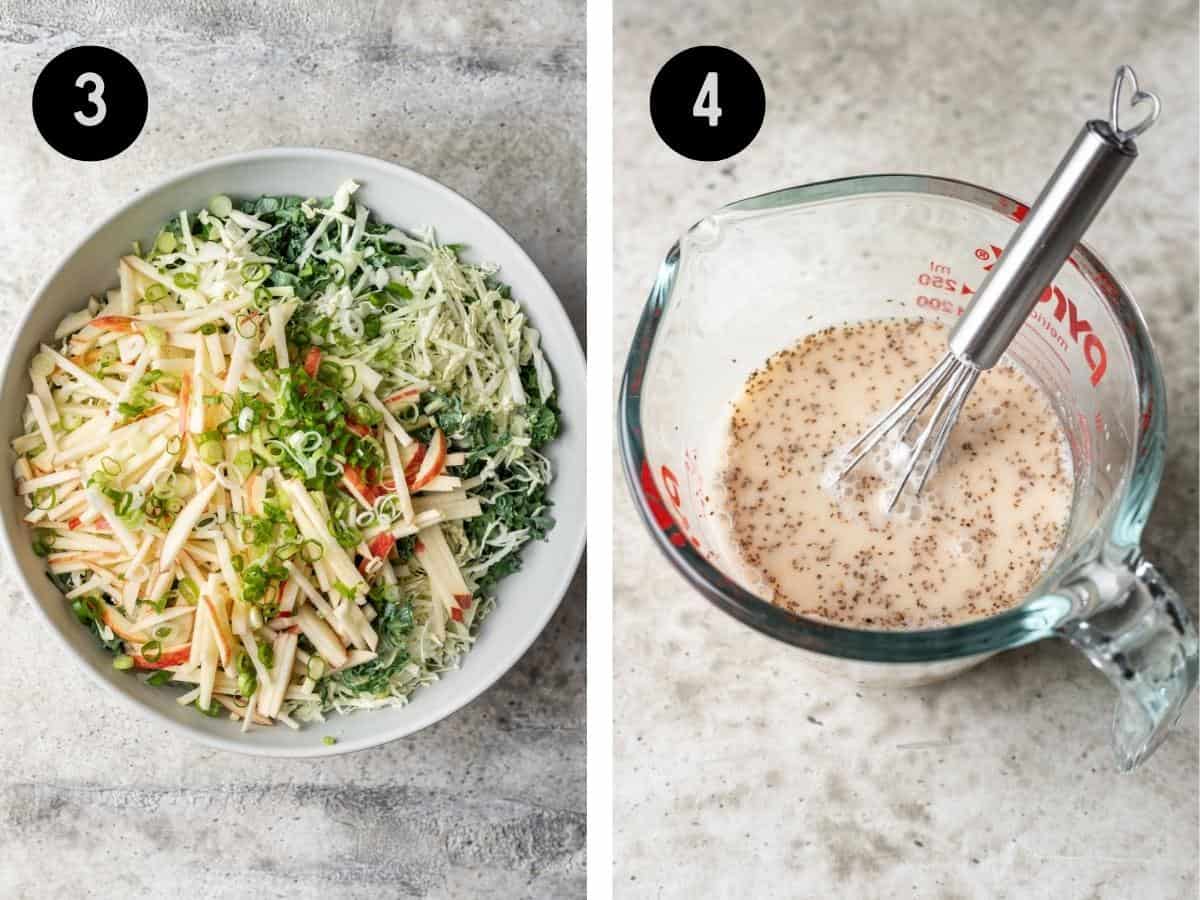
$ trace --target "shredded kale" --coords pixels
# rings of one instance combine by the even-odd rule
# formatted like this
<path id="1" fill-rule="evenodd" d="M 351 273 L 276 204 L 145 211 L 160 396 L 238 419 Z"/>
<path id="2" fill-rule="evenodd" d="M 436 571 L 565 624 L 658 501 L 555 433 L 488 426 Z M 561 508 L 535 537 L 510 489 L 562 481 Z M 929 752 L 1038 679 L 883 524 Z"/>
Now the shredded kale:
<path id="1" fill-rule="evenodd" d="M 409 662 L 408 640 L 414 625 L 413 606 L 408 602 L 387 602 L 373 592 L 369 599 L 379 615 L 373 624 L 379 639 L 376 658 L 367 663 L 332 674 L 322 681 L 320 688 L 328 694 L 338 687 L 356 694 L 365 694 L 380 698 L 388 696 L 393 680 Z"/>

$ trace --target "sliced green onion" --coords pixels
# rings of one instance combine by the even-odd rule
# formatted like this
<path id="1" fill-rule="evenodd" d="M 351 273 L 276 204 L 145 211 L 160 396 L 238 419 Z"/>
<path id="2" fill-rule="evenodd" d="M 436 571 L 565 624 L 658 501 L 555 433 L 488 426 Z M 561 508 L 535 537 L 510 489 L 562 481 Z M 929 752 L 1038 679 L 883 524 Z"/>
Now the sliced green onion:
<path id="1" fill-rule="evenodd" d="M 233 208 L 232 200 L 227 196 L 223 195 L 217 195 L 208 200 L 208 209 L 212 214 L 221 218 L 225 218 L 229 216 Z"/>
<path id="2" fill-rule="evenodd" d="M 239 673 L 237 684 L 238 692 L 243 696 L 247 698 L 251 697 L 257 689 L 258 685 L 256 676 L 254 671 Z"/>
<path id="3" fill-rule="evenodd" d="M 234 466 L 245 476 L 249 475 L 254 469 L 254 458 L 252 453 L 247 450 L 243 450 L 235 454 L 233 461 Z"/>
<path id="4" fill-rule="evenodd" d="M 237 332 L 242 338 L 251 339 L 258 335 L 259 330 L 258 325 L 253 317 L 246 315 L 241 315 L 235 321 Z"/>
<path id="5" fill-rule="evenodd" d="M 371 426 L 378 425 L 382 420 L 382 414 L 377 410 L 365 403 L 361 402 L 355 404 L 352 408 L 351 413 L 354 419 L 361 424 Z"/>
<path id="6" fill-rule="evenodd" d="M 83 599 L 92 619 L 99 621 L 102 620 L 102 611 L 104 604 L 99 594 L 90 594 Z"/>
<path id="7" fill-rule="evenodd" d="M 49 377 L 53 372 L 56 366 L 54 359 L 47 354 L 38 352 L 33 358 L 30 365 L 30 370 L 33 375 L 44 377 Z"/>
<path id="8" fill-rule="evenodd" d="M 143 644 L 141 650 L 141 655 L 149 662 L 156 662 L 162 657 L 162 645 L 160 640 L 152 640 Z"/>
<path id="9" fill-rule="evenodd" d="M 149 345 L 155 347 L 161 346 L 166 341 L 166 332 L 158 326 L 151 325 L 147 325 L 142 328 L 142 333 Z"/>
<path id="10" fill-rule="evenodd" d="M 167 288 L 163 285 L 159 283 L 153 283 L 144 291 L 143 299 L 145 302 L 152 303 L 158 302 L 167 298 L 169 293 Z"/>
<path id="11" fill-rule="evenodd" d="M 175 435 L 168 439 L 165 448 L 168 454 L 175 455 L 179 453 L 182 445 L 182 441 L 180 437 Z"/>
<path id="12" fill-rule="evenodd" d="M 57 533 L 49 529 L 35 529 L 32 544 L 32 548 L 35 554 L 40 557 L 48 556 L 53 550 Z"/>
<path id="13" fill-rule="evenodd" d="M 37 489 L 33 492 L 32 501 L 34 509 L 44 510 L 52 508 L 56 503 L 56 492 L 54 487 L 46 487 Z"/>
<path id="14" fill-rule="evenodd" d="M 159 627 L 155 632 L 155 636 L 158 638 L 165 638 L 171 634 L 171 627 L 163 625 Z"/>
<path id="15" fill-rule="evenodd" d="M 185 272 L 176 272 L 173 277 L 173 282 L 176 287 L 183 289 L 195 288 L 199 282 L 199 278 L 195 273 Z"/>
<path id="16" fill-rule="evenodd" d="M 307 563 L 314 563 L 323 558 L 325 552 L 322 544 L 315 540 L 311 539 L 307 539 L 301 545 L 300 550 L 301 558 Z"/>
<path id="17" fill-rule="evenodd" d="M 176 472 L 169 470 L 164 470 L 156 475 L 152 482 L 153 492 L 160 497 L 168 497 L 173 494 L 176 480 Z"/>
<path id="18" fill-rule="evenodd" d="M 322 739 L 323 744 L 327 746 L 332 746 L 336 744 L 336 737 L 326 735 Z"/>
<path id="19" fill-rule="evenodd" d="M 172 673 L 166 670 L 159 670 L 150 675 L 146 680 L 146 683 L 156 687 L 166 685 L 171 679 Z"/>
<path id="20" fill-rule="evenodd" d="M 199 455 L 204 462 L 210 465 L 214 465 L 224 459 L 223 449 L 218 441 L 209 441 L 200 445 L 199 450 Z"/>
<path id="21" fill-rule="evenodd" d="M 218 703 L 210 701 L 208 708 L 202 707 L 200 704 L 199 698 L 198 697 L 194 704 L 200 712 L 209 717 L 216 717 L 220 715 L 222 708 Z"/>
<path id="22" fill-rule="evenodd" d="M 109 488 L 104 490 L 105 495 L 113 502 L 114 510 L 118 516 L 124 516 L 128 514 L 132 508 L 133 496 L 131 492 L 123 491 Z"/>
<path id="23" fill-rule="evenodd" d="M 309 658 L 306 669 L 307 676 L 315 681 L 323 677 L 326 670 L 326 665 L 324 660 L 319 656 L 314 654 Z"/>
<path id="24" fill-rule="evenodd" d="M 157 238 L 155 245 L 156 250 L 161 253 L 169 253 L 174 251 L 178 245 L 175 236 L 169 232 L 163 232 Z"/>
<path id="25" fill-rule="evenodd" d="M 251 262 L 242 266 L 241 272 L 244 282 L 248 284 L 259 282 L 266 278 L 269 272 L 269 267 L 263 263 L 257 262 Z"/>
<path id="26" fill-rule="evenodd" d="M 122 470 L 122 464 L 111 456 L 106 456 L 101 459 L 101 467 L 105 473 L 111 476 L 115 476 L 120 474 Z"/>
<path id="27" fill-rule="evenodd" d="M 274 648 L 270 644 L 262 643 L 258 649 L 258 656 L 261 663 L 268 669 L 273 668 L 275 660 Z"/>
<path id="28" fill-rule="evenodd" d="M 328 383 L 338 383 L 342 377 L 341 368 L 340 364 L 325 360 L 320 363 L 317 375 L 318 380 Z"/>
<path id="29" fill-rule="evenodd" d="M 125 654 L 118 654 L 113 661 L 113 667 L 118 670 L 130 670 L 134 665 L 134 660 L 129 656 Z"/>
<path id="30" fill-rule="evenodd" d="M 195 605 L 199 597 L 199 590 L 194 580 L 190 578 L 185 578 L 180 581 L 178 589 L 180 595 L 191 605 Z"/>

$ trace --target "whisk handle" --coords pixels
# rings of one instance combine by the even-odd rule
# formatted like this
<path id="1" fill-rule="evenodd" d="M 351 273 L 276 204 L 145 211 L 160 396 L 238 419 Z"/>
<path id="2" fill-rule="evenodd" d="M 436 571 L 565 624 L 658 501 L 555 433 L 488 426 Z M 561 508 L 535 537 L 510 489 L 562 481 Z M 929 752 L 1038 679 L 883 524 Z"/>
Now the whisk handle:
<path id="1" fill-rule="evenodd" d="M 1045 290 L 1138 154 L 1133 138 L 1148 128 L 1157 118 L 1160 103 L 1155 95 L 1138 90 L 1132 69 L 1124 65 L 1117 71 L 1109 123 L 1093 119 L 1085 124 L 955 326 L 948 341 L 951 352 L 980 370 L 995 366 Z M 1134 104 L 1151 100 L 1151 113 L 1133 129 L 1122 129 L 1117 120 L 1117 109 L 1125 79 L 1132 81 Z"/>
<path id="2" fill-rule="evenodd" d="M 1119 142 L 1105 123 L 1093 120 L 1086 123 L 956 324 L 948 341 L 952 353 L 980 369 L 990 368 L 998 362 L 1041 296 L 1138 154 L 1132 142 Z"/>

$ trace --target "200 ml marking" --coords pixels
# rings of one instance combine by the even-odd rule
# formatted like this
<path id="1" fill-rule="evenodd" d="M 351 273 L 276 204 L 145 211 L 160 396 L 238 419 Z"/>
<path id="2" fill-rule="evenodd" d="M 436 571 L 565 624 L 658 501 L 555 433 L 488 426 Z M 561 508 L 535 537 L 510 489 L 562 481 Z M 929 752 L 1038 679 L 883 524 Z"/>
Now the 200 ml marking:
<path id="1" fill-rule="evenodd" d="M 1052 284 L 1045 289 L 1027 323 L 1027 327 L 1039 328 L 1048 334 L 1051 340 L 1050 345 L 1063 364 L 1070 367 L 1063 353 L 1069 352 L 1069 340 L 1080 348 L 1090 374 L 1088 379 L 1093 387 L 1099 384 L 1107 371 L 1107 352 L 1102 340 L 1095 332 L 1090 322 L 1080 317 L 1078 305 L 1057 286 Z M 916 306 L 948 315 L 960 316 L 965 308 L 958 301 L 931 293 L 936 290 L 951 295 L 971 295 L 975 290 L 965 281 L 953 277 L 950 265 L 931 260 L 926 271 L 919 272 L 916 277 L 917 286 L 932 292 L 916 294 Z M 990 270 L 1003 252 L 1002 248 L 992 244 L 987 247 L 976 248 L 974 254 L 985 272 Z M 1053 304 L 1048 312 L 1041 310 L 1041 304 Z M 1065 334 L 1058 328 L 1064 324 L 1067 326 Z"/>

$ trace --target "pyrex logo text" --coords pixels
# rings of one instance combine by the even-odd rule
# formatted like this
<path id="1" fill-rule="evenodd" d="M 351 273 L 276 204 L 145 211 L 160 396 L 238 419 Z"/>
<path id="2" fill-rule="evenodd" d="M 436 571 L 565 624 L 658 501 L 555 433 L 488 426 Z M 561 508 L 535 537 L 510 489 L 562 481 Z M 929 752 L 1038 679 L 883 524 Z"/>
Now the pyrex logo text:
<path id="1" fill-rule="evenodd" d="M 1098 385 L 1105 373 L 1107 365 L 1107 354 L 1103 343 L 1088 321 L 1080 318 L 1077 305 L 1056 286 L 1051 285 L 1044 290 L 1039 298 L 1039 304 L 1054 302 L 1052 315 L 1057 322 L 1067 324 L 1070 338 L 1077 346 L 1081 345 L 1084 358 L 1090 370 L 1090 381 L 1093 386 Z M 985 247 L 980 247 L 975 250 L 976 259 L 987 264 L 982 267 L 986 271 L 990 271 L 1004 251 L 994 243 Z M 1023 207 L 1013 217 L 1018 221 L 1022 220 L 1027 209 Z M 975 293 L 964 283 L 962 293 Z M 1065 342 L 1060 335 L 1056 335 L 1065 348 Z M 1037 316 L 1036 309 L 1032 316 Z"/>
<path id="2" fill-rule="evenodd" d="M 1093 330 L 1091 325 L 1087 320 L 1079 318 L 1078 308 L 1074 302 L 1065 296 L 1058 286 L 1052 286 L 1045 289 L 1039 299 L 1039 304 L 1054 301 L 1053 317 L 1059 322 L 1067 324 L 1070 337 L 1075 344 L 1080 345 L 1082 335 L 1082 349 L 1085 361 L 1091 373 L 1090 381 L 1093 386 L 1097 385 L 1103 377 L 1107 367 L 1107 355 L 1103 343 Z"/>

